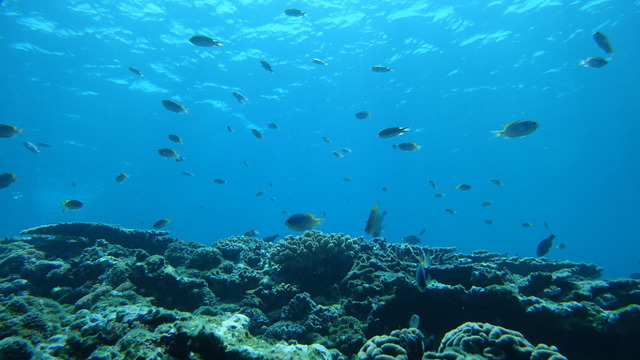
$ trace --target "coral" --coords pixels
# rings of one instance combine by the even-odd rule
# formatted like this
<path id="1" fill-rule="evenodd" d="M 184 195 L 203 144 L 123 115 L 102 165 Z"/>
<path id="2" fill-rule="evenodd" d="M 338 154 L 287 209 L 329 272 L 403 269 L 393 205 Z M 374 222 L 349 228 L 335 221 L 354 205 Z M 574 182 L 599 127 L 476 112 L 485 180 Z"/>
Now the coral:
<path id="1" fill-rule="evenodd" d="M 471 358 L 476 359 L 495 359 L 528 360 L 532 359 L 541 360 L 568 360 L 557 352 L 557 348 L 542 344 L 535 347 L 525 339 L 521 333 L 489 324 L 467 322 L 447 333 L 441 342 L 438 353 L 428 352 L 424 354 L 423 360 L 440 359 L 451 359 L 462 360 Z"/>
<path id="2" fill-rule="evenodd" d="M 400 344 L 400 339 L 390 336 L 382 335 L 380 336 L 375 336 L 367 341 L 357 354 L 358 360 L 408 360 L 408 356 L 406 351 Z"/>
<path id="3" fill-rule="evenodd" d="M 0 359 L 23 360 L 30 360 L 36 351 L 35 350 L 32 344 L 28 341 L 19 337 L 6 337 L 0 341 Z"/>
<path id="4" fill-rule="evenodd" d="M 299 285 L 304 290 L 314 294 L 326 293 L 331 284 L 336 284 L 347 274 L 354 262 L 359 241 L 342 234 L 324 234 L 318 231 L 308 231 L 297 237 L 287 236 L 273 247 L 269 256 L 272 262 L 278 266 L 277 274 L 288 282 Z"/>

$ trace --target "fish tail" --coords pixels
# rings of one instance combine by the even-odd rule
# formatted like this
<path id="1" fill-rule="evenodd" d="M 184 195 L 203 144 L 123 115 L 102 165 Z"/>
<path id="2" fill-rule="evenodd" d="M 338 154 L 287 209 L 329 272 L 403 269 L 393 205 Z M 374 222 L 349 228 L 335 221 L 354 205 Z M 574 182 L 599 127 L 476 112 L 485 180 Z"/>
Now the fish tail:
<path id="1" fill-rule="evenodd" d="M 495 130 L 491 131 L 492 135 L 493 133 L 495 137 L 498 137 L 503 136 L 504 130 Z"/>

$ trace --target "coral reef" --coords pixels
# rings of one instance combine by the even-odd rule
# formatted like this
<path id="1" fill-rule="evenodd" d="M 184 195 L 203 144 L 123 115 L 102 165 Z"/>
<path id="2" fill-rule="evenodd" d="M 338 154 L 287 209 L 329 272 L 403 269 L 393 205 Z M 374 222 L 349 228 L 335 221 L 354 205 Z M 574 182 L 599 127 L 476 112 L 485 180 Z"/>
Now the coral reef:
<path id="1" fill-rule="evenodd" d="M 234 236 L 206 245 L 169 238 L 166 232 L 129 230 L 105 224 L 67 223 L 29 229 L 19 236 L 0 239 L 0 355 L 11 353 L 17 358 L 114 359 L 142 357 L 148 359 L 348 359 L 444 359 L 481 358 L 565 359 L 555 347 L 530 344 L 553 343 L 568 358 L 622 357 L 640 351 L 640 281 L 632 279 L 598 280 L 602 269 L 588 264 L 509 256 L 480 251 L 469 254 L 458 254 L 455 248 L 438 248 L 390 243 L 379 237 L 373 240 L 310 231 L 295 237 L 289 236 L 274 244 L 257 238 Z M 413 280 L 419 259 L 430 257 L 433 264 L 427 269 L 433 280 L 422 293 Z M 414 313 L 423 320 L 419 328 L 404 329 Z"/>

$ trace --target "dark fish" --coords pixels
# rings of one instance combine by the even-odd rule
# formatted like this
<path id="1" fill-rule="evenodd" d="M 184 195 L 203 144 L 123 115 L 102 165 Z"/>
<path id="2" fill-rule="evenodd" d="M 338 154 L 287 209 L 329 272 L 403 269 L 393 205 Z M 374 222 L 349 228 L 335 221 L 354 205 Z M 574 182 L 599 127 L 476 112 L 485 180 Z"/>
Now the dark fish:
<path id="1" fill-rule="evenodd" d="M 260 63 L 263 68 L 271 73 L 273 73 L 273 70 L 271 65 L 267 62 L 263 60 L 260 60 Z"/>
<path id="2" fill-rule="evenodd" d="M 227 124 L 226 128 L 228 132 L 233 132 L 233 129 L 228 125 Z"/>
<path id="3" fill-rule="evenodd" d="M 162 100 L 162 105 L 168 110 L 172 112 L 178 113 L 187 111 L 187 109 L 183 107 L 183 105 L 175 101 L 171 100 Z"/>
<path id="4" fill-rule="evenodd" d="M 394 71 L 391 68 L 383 66 L 372 66 L 371 70 L 374 72 L 379 72 L 381 73 Z"/>
<path id="5" fill-rule="evenodd" d="M 487 219 L 483 221 L 485 222 L 484 223 L 488 225 L 493 225 L 496 223 L 493 220 Z"/>
<path id="6" fill-rule="evenodd" d="M 547 254 L 551 248 L 552 247 L 552 243 L 556 236 L 552 234 L 549 237 L 543 240 L 538 244 L 537 248 L 536 253 L 538 257 L 541 257 Z"/>
<path id="7" fill-rule="evenodd" d="M 332 142 L 330 138 L 326 137 L 323 137 L 322 140 L 326 143 L 330 143 Z"/>
<path id="8" fill-rule="evenodd" d="M 222 47 L 222 43 L 216 40 L 206 36 L 198 35 L 194 35 L 196 36 L 192 36 L 189 40 L 193 45 L 205 47 L 215 47 L 213 46 Z"/>
<path id="9" fill-rule="evenodd" d="M 418 236 L 421 236 L 425 233 L 426 229 L 427 228 L 423 228 L 420 232 Z"/>
<path id="10" fill-rule="evenodd" d="M 406 132 L 410 131 L 409 127 L 391 127 L 382 130 L 378 132 L 378 137 L 383 138 L 390 138 L 401 135 Z"/>
<path id="11" fill-rule="evenodd" d="M 385 192 L 389 190 L 388 189 L 387 187 L 382 187 L 381 190 Z"/>
<path id="12" fill-rule="evenodd" d="M 157 230 L 165 227 L 172 221 L 171 219 L 163 218 L 154 223 L 152 226 L 152 228 Z"/>
<path id="13" fill-rule="evenodd" d="M 420 149 L 422 147 L 413 142 L 404 142 L 406 143 L 401 143 L 394 146 L 396 148 L 403 151 L 415 151 Z"/>
<path id="14" fill-rule="evenodd" d="M 129 66 L 128 69 L 129 71 L 138 76 L 142 77 L 144 76 L 139 69 L 136 68 L 132 66 Z"/>
<path id="15" fill-rule="evenodd" d="M 533 224 L 529 222 L 525 222 L 521 224 L 522 227 L 529 228 L 533 226 Z"/>
<path id="16" fill-rule="evenodd" d="M 26 141 L 22 143 L 24 147 L 28 150 L 33 153 L 40 153 L 40 150 L 33 144 L 30 142 Z"/>
<path id="17" fill-rule="evenodd" d="M 243 160 L 243 165 L 248 168 L 250 167 L 250 165 L 247 161 Z"/>
<path id="18" fill-rule="evenodd" d="M 183 143 L 182 139 L 178 136 L 173 134 L 169 134 L 168 137 L 169 140 L 175 143 L 181 144 L 182 143 Z"/>
<path id="19" fill-rule="evenodd" d="M 269 187 L 273 188 L 273 185 L 270 181 L 268 184 Z"/>
<path id="20" fill-rule="evenodd" d="M 251 129 L 251 133 L 257 138 L 262 140 L 263 139 L 264 139 L 262 134 L 259 130 L 255 129 Z"/>
<path id="21" fill-rule="evenodd" d="M 268 236 L 263 238 L 262 240 L 266 242 L 273 242 L 281 235 L 277 234 L 273 234 L 275 235 Z"/>
<path id="22" fill-rule="evenodd" d="M 344 147 L 346 148 L 342 148 L 341 151 L 345 154 L 350 153 L 352 150 L 348 148 Z"/>
<path id="23" fill-rule="evenodd" d="M 518 120 L 513 122 L 506 125 L 503 130 L 498 130 L 492 131 L 497 137 L 501 136 L 505 136 L 511 138 L 520 137 L 528 135 L 532 133 L 539 127 L 539 123 L 534 121 L 528 120 Z"/>
<path id="24" fill-rule="evenodd" d="M 321 219 L 317 219 L 311 214 L 299 213 L 301 214 L 296 214 L 292 215 L 285 221 L 285 225 L 290 229 L 297 232 L 302 232 L 313 229 L 317 225 L 323 221 Z"/>
<path id="25" fill-rule="evenodd" d="M 411 245 L 415 245 L 419 244 L 421 240 L 418 236 L 414 235 L 407 235 L 401 240 L 405 243 Z"/>
<path id="26" fill-rule="evenodd" d="M 490 179 L 490 181 L 491 183 L 496 185 L 499 186 L 503 186 L 503 182 L 499 179 L 494 178 Z"/>
<path id="27" fill-rule="evenodd" d="M 549 226 L 547 221 L 544 221 L 544 226 L 547 231 L 550 231 Z"/>
<path id="28" fill-rule="evenodd" d="M 167 158 L 179 158 L 179 154 L 174 150 L 169 148 L 160 148 L 162 149 L 158 149 L 157 152 L 160 156 Z"/>
<path id="29" fill-rule="evenodd" d="M 460 184 L 456 186 L 456 189 L 463 191 L 467 191 L 471 189 L 472 187 L 471 185 L 465 184 Z"/>
<path id="30" fill-rule="evenodd" d="M 246 231 L 245 230 L 244 236 L 251 237 L 255 237 L 260 233 L 256 230 L 254 229 L 250 229 Z"/>
<path id="31" fill-rule="evenodd" d="M 447 208 L 445 208 L 444 211 L 449 214 L 457 214 L 457 211 L 453 209 Z"/>
<path id="32" fill-rule="evenodd" d="M 129 175 L 125 173 L 120 173 L 115 177 L 115 181 L 119 183 L 120 183 L 129 178 Z"/>
<path id="33" fill-rule="evenodd" d="M 23 130 L 16 127 L 12 125 L 0 124 L 0 138 L 9 138 L 17 134 L 19 134 L 23 132 Z"/>
<path id="34" fill-rule="evenodd" d="M 434 197 L 439 198 L 441 198 L 445 196 L 445 194 L 443 193 L 436 193 L 434 196 Z"/>
<path id="35" fill-rule="evenodd" d="M 257 197 L 259 197 L 265 194 L 267 192 L 263 190 L 260 191 L 259 191 L 254 195 Z"/>
<path id="36" fill-rule="evenodd" d="M 384 225 L 383 223 L 384 219 L 387 214 L 387 212 L 385 209 L 380 215 L 377 228 L 376 229 L 373 233 L 372 236 L 375 237 L 380 237 L 383 229 L 384 229 Z"/>
<path id="37" fill-rule="evenodd" d="M 419 291 L 424 292 L 427 288 L 431 280 L 430 274 L 427 274 L 426 268 L 430 267 L 430 258 L 428 257 L 420 260 L 416 272 L 416 283 Z"/>
<path id="38" fill-rule="evenodd" d="M 438 189 L 438 187 L 434 181 L 430 179 L 429 178 L 428 182 L 432 188 L 437 189 Z"/>
<path id="39" fill-rule="evenodd" d="M 348 177 L 344 177 L 342 180 L 344 181 L 342 182 L 348 182 L 352 181 L 352 178 Z"/>
<path id="40" fill-rule="evenodd" d="M 232 92 L 232 94 L 236 100 L 240 103 L 244 103 L 248 101 L 248 98 L 247 98 L 242 94 L 238 92 Z"/>
<path id="41" fill-rule="evenodd" d="M 15 174 L 11 173 L 2 173 L 4 174 L 0 174 L 0 189 L 5 188 L 16 182 L 18 178 Z"/>
<path id="42" fill-rule="evenodd" d="M 273 130 L 277 130 L 279 129 L 279 125 L 275 123 L 271 122 L 265 123 L 267 124 L 265 125 L 269 128 Z"/>
<path id="43" fill-rule="evenodd" d="M 70 210 L 74 210 L 82 208 L 84 204 L 80 201 L 71 199 L 73 200 L 67 200 L 62 203 L 63 208 L 66 209 Z"/>
<path id="44" fill-rule="evenodd" d="M 481 203 L 481 206 L 486 207 L 487 207 L 493 204 L 493 201 L 489 200 L 487 201 L 483 201 L 485 202 Z"/>
<path id="45" fill-rule="evenodd" d="M 597 45 L 609 55 L 613 55 L 614 51 L 611 43 L 605 34 L 604 34 L 600 32 L 597 32 L 593 34 L 593 38 Z"/>
<path id="46" fill-rule="evenodd" d="M 343 156 L 342 154 L 336 151 L 333 151 L 332 153 L 335 157 L 340 158 L 344 157 Z"/>
<path id="47" fill-rule="evenodd" d="M 226 184 L 228 181 L 224 179 L 221 179 L 217 178 L 213 180 L 216 184 Z"/>
<path id="48" fill-rule="evenodd" d="M 355 117 L 358 119 L 366 119 L 370 117 L 370 113 L 367 111 L 361 111 L 357 113 L 356 112 Z"/>
<path id="49" fill-rule="evenodd" d="M 366 234 L 373 234 L 378 229 L 380 217 L 379 214 L 380 207 L 378 203 L 376 203 L 372 209 L 371 209 L 367 220 L 366 221 L 365 229 L 364 230 Z"/>
<path id="50" fill-rule="evenodd" d="M 289 8 L 284 10 L 284 13 L 289 16 L 296 17 L 301 17 L 306 16 L 306 13 L 298 9 L 294 8 Z"/>

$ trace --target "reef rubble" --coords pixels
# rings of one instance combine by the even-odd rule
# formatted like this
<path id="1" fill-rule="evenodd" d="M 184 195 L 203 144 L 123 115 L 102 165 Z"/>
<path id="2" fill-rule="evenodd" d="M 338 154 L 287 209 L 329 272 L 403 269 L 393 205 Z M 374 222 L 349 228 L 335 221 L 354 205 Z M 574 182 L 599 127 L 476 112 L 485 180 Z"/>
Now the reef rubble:
<path id="1" fill-rule="evenodd" d="M 455 248 L 439 248 L 390 243 L 381 238 L 366 240 L 345 235 L 308 231 L 299 236 L 287 236 L 275 244 L 244 235 L 214 241 L 210 246 L 169 237 L 168 232 L 125 229 L 101 223 L 62 223 L 33 228 L 0 240 L 0 359 L 232 359 L 424 359 L 533 359 L 537 360 L 592 359 L 640 353 L 640 281 L 631 279 L 599 280 L 602 269 L 594 265 L 534 258 L 522 258 L 481 251 L 470 254 L 458 254 Z M 413 280 L 418 262 L 428 256 L 433 262 L 427 270 L 433 280 L 422 293 Z M 423 321 L 417 328 L 408 328 L 409 319 L 416 313 Z"/>

